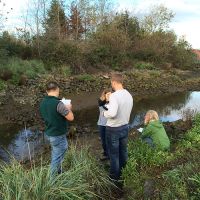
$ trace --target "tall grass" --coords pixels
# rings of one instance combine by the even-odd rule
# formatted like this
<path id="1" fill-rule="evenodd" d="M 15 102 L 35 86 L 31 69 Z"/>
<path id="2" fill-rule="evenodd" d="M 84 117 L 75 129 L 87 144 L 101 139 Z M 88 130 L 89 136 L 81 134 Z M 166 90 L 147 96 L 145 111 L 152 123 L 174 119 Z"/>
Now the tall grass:
<path id="1" fill-rule="evenodd" d="M 63 199 L 70 200 L 95 199 L 99 198 L 103 199 L 107 199 L 107 197 L 110 193 L 113 186 L 106 174 L 106 172 L 102 169 L 100 167 L 88 152 L 87 148 L 78 152 L 76 148 L 72 148 L 68 153 L 65 160 L 63 167 L 65 171 L 60 175 L 54 178 L 51 178 L 48 166 L 44 166 L 42 162 L 40 167 L 34 167 L 28 170 L 15 160 L 12 161 L 12 164 L 2 164 L 0 167 L 0 199 L 9 200 L 28 200 L 26 199 L 35 200 L 59 200 Z"/>

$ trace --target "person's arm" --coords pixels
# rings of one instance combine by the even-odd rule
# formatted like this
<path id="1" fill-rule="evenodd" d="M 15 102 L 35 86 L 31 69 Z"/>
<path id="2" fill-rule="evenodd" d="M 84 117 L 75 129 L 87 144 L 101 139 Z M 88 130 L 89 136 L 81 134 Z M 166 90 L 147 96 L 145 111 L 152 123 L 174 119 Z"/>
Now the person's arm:
<path id="1" fill-rule="evenodd" d="M 62 116 L 66 118 L 66 120 L 71 121 L 75 120 L 74 119 L 74 116 L 72 111 L 71 110 L 72 106 L 71 105 L 67 106 L 63 104 L 65 103 L 61 102 L 60 102 L 57 107 L 57 112 L 61 114 Z"/>
<path id="2" fill-rule="evenodd" d="M 106 100 L 101 100 L 101 98 L 99 98 L 98 101 L 98 106 L 100 107 L 105 105 L 106 104 Z"/>
<path id="3" fill-rule="evenodd" d="M 151 125 L 146 125 L 142 132 L 142 138 L 144 138 L 150 136 L 151 136 Z"/>
<path id="4" fill-rule="evenodd" d="M 107 118 L 114 118 L 117 114 L 118 108 L 118 104 L 116 98 L 115 99 L 114 95 L 111 95 L 109 99 L 109 109 L 108 110 L 104 112 L 104 116 Z"/>

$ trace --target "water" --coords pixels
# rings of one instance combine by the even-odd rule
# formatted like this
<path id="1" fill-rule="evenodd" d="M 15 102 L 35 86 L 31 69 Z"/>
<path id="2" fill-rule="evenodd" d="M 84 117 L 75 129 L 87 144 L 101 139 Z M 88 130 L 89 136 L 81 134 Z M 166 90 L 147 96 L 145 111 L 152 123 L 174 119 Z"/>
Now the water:
<path id="1" fill-rule="evenodd" d="M 145 113 L 150 109 L 156 110 L 159 114 L 161 120 L 165 122 L 168 121 L 172 122 L 183 118 L 183 112 L 189 109 L 195 110 L 200 112 L 200 92 L 187 92 L 185 93 L 179 93 L 171 95 L 151 96 L 144 98 L 135 98 L 134 102 L 134 106 L 130 124 L 132 128 L 133 127 L 142 123 L 144 118 Z M 18 159 L 26 159 L 29 157 L 29 153 L 28 142 L 30 148 L 31 156 L 33 156 L 40 150 L 42 145 L 45 143 L 44 139 L 43 134 L 38 131 L 33 132 L 29 129 L 26 131 L 21 129 L 21 127 L 13 125 L 2 125 L 0 128 L 0 138 L 1 136 L 0 145 L 0 159 L 6 160 L 8 157 L 5 152 L 5 150 L 8 151 Z M 98 109 L 95 105 L 91 107 L 75 112 L 76 121 L 73 123 L 81 126 L 86 124 L 92 127 L 96 128 L 96 125 L 98 117 Z"/>

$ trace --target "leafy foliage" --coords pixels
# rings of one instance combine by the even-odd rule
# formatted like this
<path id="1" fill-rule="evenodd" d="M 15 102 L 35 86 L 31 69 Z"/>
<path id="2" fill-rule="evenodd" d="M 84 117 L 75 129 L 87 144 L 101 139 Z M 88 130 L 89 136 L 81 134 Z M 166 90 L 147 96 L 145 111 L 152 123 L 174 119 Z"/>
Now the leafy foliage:
<path id="1" fill-rule="evenodd" d="M 154 188 L 155 191 L 152 197 L 148 198 L 157 199 L 199 199 L 200 193 L 199 165 L 200 159 L 199 160 L 200 124 L 200 114 L 197 114 L 194 120 L 192 129 L 185 133 L 184 138 L 171 145 L 174 150 L 171 152 L 161 152 L 151 148 L 147 145 L 143 143 L 140 139 L 136 139 L 129 142 L 129 158 L 128 162 L 126 166 L 123 170 L 122 176 L 124 180 L 124 184 L 125 188 L 128 192 L 130 198 L 138 199 L 142 199 L 144 196 L 144 189 L 145 181 L 149 179 L 155 183 Z"/>
<path id="2" fill-rule="evenodd" d="M 0 68 L 0 78 L 4 80 L 11 80 L 12 83 L 17 84 L 23 84 L 24 81 L 29 78 L 35 78 L 39 75 L 38 74 L 44 73 L 45 71 L 43 63 L 37 60 L 32 60 L 30 61 L 26 60 L 22 60 L 18 58 L 12 57 L 14 58 L 10 58 L 7 63 L 3 65 L 1 63 Z"/>

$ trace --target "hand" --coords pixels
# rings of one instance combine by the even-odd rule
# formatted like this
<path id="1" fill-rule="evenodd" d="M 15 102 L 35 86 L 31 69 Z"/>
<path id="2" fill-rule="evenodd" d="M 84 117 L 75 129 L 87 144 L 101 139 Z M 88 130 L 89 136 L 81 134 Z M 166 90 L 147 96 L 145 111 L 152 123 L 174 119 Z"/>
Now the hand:
<path id="1" fill-rule="evenodd" d="M 100 99 L 101 101 L 105 101 L 106 99 L 105 93 L 104 95 L 101 95 Z"/>
<path id="2" fill-rule="evenodd" d="M 72 109 L 72 104 L 68 104 L 70 105 L 66 105 L 66 108 L 71 111 Z"/>
<path id="3" fill-rule="evenodd" d="M 147 116 L 145 116 L 144 123 L 146 126 L 149 122 L 149 117 Z"/>
<path id="4" fill-rule="evenodd" d="M 106 94 L 106 101 L 109 101 L 110 97 L 110 95 L 113 93 L 110 92 Z"/>

